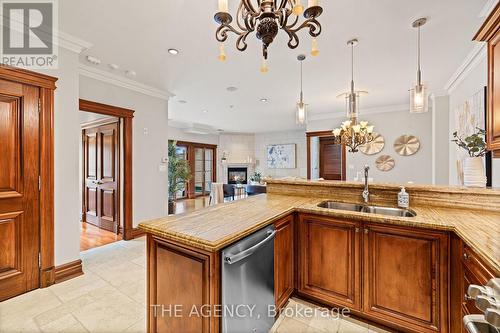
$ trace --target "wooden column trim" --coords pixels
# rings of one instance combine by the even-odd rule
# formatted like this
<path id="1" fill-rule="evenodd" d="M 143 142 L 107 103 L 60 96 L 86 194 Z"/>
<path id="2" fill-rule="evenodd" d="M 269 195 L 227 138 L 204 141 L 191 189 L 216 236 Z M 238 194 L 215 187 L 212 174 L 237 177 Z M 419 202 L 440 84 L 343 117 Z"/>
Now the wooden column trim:
<path id="1" fill-rule="evenodd" d="M 40 202 L 40 287 L 46 287 L 52 285 L 55 281 L 54 254 L 54 156 L 54 90 L 46 88 L 40 88 L 40 95 L 40 175 L 41 179 Z"/>
<path id="2" fill-rule="evenodd" d="M 123 184 L 123 230 L 123 240 L 130 240 L 134 238 L 133 223 L 133 205 L 132 201 L 133 195 L 132 180 L 133 174 L 132 170 L 133 160 L 133 124 L 134 110 L 109 105 L 81 99 L 79 101 L 79 111 L 91 112 L 111 116 L 122 118 L 123 126 L 123 171 L 124 175 Z"/>

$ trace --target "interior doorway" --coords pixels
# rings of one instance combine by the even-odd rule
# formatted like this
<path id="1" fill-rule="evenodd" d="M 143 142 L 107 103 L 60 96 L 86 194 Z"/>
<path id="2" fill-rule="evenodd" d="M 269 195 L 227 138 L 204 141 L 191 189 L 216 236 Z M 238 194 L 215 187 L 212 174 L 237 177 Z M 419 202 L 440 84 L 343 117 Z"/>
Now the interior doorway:
<path id="1" fill-rule="evenodd" d="M 120 232 L 122 209 L 121 200 L 121 175 L 123 171 L 121 167 L 122 145 L 120 118 L 107 116 L 95 113 L 85 112 L 80 112 L 79 116 L 81 125 L 80 169 L 81 199 L 80 251 L 107 244 L 122 239 Z"/>
<path id="2" fill-rule="evenodd" d="M 129 240 L 138 234 L 132 227 L 132 128 L 133 110 L 108 105 L 80 99 L 79 108 L 81 128 L 80 170 L 81 198 L 80 247 L 81 251 L 113 242 L 120 239 Z"/>
<path id="3" fill-rule="evenodd" d="M 306 132 L 307 142 L 307 153 L 308 179 L 342 180 L 346 180 L 346 147 L 335 143 L 331 131 L 320 131 L 316 132 Z"/>

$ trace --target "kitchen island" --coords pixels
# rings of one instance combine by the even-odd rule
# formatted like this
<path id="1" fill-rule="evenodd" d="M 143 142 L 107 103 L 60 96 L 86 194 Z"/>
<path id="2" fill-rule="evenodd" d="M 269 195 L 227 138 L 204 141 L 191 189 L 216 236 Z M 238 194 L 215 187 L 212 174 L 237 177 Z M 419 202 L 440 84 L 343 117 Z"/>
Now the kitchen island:
<path id="1" fill-rule="evenodd" d="M 148 234 L 148 316 L 150 332 L 220 332 L 220 318 L 216 312 L 221 302 L 220 250 L 272 223 L 277 231 L 275 242 L 275 297 L 277 306 L 281 308 L 292 294 L 329 307 L 348 307 L 353 314 L 377 324 L 408 332 L 460 332 L 461 315 L 474 312 L 474 308 L 464 297 L 465 283 L 485 283 L 491 277 L 500 275 L 500 191 L 494 190 L 410 185 L 406 188 L 411 197 L 411 208 L 418 214 L 414 217 L 399 217 L 323 208 L 317 206 L 326 199 L 341 202 L 361 203 L 362 185 L 358 183 L 314 181 L 269 181 L 268 194 L 210 207 L 188 214 L 167 217 L 142 223 L 139 227 Z M 396 206 L 399 187 L 393 184 L 371 184 L 371 204 L 383 206 Z M 197 312 L 192 316 L 193 305 Z"/>

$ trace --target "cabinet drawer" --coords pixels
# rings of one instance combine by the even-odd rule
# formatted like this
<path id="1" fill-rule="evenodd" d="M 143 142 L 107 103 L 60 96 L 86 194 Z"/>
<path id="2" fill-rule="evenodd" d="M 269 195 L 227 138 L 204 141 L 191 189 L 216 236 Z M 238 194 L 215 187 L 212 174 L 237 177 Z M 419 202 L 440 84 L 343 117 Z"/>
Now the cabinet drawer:
<path id="1" fill-rule="evenodd" d="M 465 244 L 463 250 L 462 262 L 464 266 L 470 273 L 470 277 L 474 278 L 475 284 L 485 285 L 489 280 L 495 277 L 495 275 L 492 270 L 488 268 L 472 249 Z"/>
<path id="2" fill-rule="evenodd" d="M 479 280 L 469 271 L 467 267 L 464 267 L 463 286 L 463 297 L 462 308 L 466 310 L 468 315 L 469 314 L 481 314 L 480 310 L 476 308 L 474 300 L 467 300 L 466 297 L 468 289 L 469 284 L 481 284 Z"/>

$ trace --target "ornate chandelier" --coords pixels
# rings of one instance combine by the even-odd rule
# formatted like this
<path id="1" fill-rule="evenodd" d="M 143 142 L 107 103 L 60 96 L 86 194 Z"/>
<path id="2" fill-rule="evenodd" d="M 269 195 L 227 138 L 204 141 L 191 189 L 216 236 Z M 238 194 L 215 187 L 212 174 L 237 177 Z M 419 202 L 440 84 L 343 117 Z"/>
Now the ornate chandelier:
<path id="1" fill-rule="evenodd" d="M 317 19 L 323 12 L 322 7 L 318 5 L 318 0 L 308 0 L 308 8 L 304 10 L 300 0 L 240 0 L 236 16 L 236 28 L 231 25 L 233 18 L 228 10 L 228 0 L 219 0 L 219 7 L 218 11 L 215 15 L 215 21 L 220 25 L 216 32 L 216 38 L 219 42 L 224 43 L 228 37 L 228 32 L 234 33 L 237 37 L 236 46 L 238 50 L 245 51 L 247 47 L 246 39 L 252 32 L 256 32 L 256 37 L 262 41 L 263 47 L 263 68 L 267 68 L 265 63 L 268 57 L 268 48 L 278 33 L 279 29 L 283 29 L 289 38 L 288 45 L 291 49 L 295 49 L 299 44 L 299 39 L 297 32 L 303 29 L 309 29 L 309 33 L 313 38 L 313 47 L 311 53 L 314 56 L 318 54 L 317 43 L 315 38 L 319 36 L 321 32 L 321 26 Z M 221 45 L 219 59 L 225 60 L 224 44 Z M 305 20 L 299 25 L 299 17 L 303 13 Z M 268 70 L 260 70 L 265 72 Z"/>
<path id="2" fill-rule="evenodd" d="M 364 91 L 356 91 L 354 81 L 354 48 L 358 43 L 358 39 L 354 39 L 347 42 L 347 44 L 351 47 L 351 59 L 352 63 L 351 70 L 351 75 L 350 92 L 339 95 L 340 98 L 345 96 L 347 103 L 347 116 L 349 119 L 343 122 L 340 128 L 335 128 L 332 132 L 335 143 L 344 145 L 349 147 L 349 152 L 353 153 L 358 152 L 358 147 L 365 144 L 372 142 L 374 138 L 373 133 L 374 126 L 372 126 L 366 121 L 358 121 L 359 111 L 358 113 L 359 97 L 362 94 L 368 94 Z"/>

